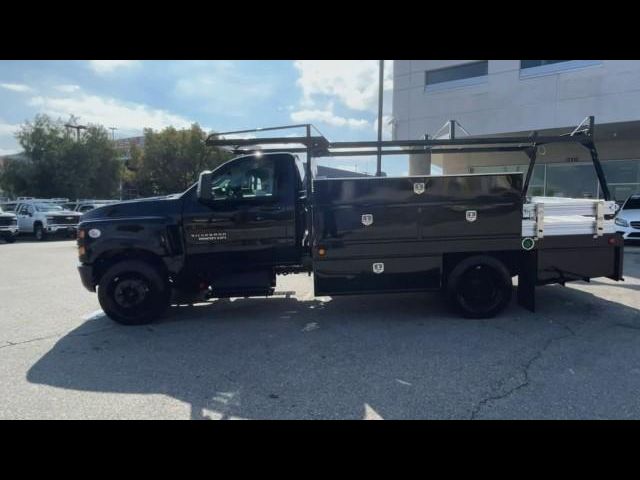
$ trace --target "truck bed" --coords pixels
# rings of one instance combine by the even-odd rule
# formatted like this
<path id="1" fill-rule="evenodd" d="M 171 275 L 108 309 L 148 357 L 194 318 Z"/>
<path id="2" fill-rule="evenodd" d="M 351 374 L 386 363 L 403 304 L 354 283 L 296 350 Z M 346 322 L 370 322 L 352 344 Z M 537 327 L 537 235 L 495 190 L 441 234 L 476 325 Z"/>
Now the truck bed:
<path id="1" fill-rule="evenodd" d="M 601 200 L 534 197 L 523 205 L 521 196 L 522 174 L 463 175 L 428 177 L 322 179 L 314 182 L 313 226 L 313 256 L 316 294 L 331 295 L 395 291 L 401 292 L 437 289 L 441 287 L 446 256 L 470 253 L 516 254 L 520 258 L 527 253 L 523 241 L 526 236 L 533 239 L 534 284 L 602 276 L 621 277 L 621 253 L 611 248 L 608 237 L 616 234 L 612 218 L 617 208 L 615 203 Z M 593 268 L 582 265 L 586 249 L 602 261 L 592 262 Z"/>
<path id="2" fill-rule="evenodd" d="M 513 250 L 520 248 L 522 228 L 521 174 L 489 174 L 423 177 L 323 179 L 314 181 L 313 221 L 314 225 L 313 249 L 316 294 L 341 294 L 377 291 L 409 291 L 439 289 L 441 284 L 443 254 L 448 252 Z M 320 247 L 325 254 L 318 255 Z"/>

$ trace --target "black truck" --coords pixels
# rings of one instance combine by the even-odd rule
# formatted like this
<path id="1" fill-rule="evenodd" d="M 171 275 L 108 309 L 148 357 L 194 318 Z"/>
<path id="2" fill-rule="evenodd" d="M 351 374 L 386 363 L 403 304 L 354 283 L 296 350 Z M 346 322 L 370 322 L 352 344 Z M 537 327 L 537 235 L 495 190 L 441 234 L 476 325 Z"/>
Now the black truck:
<path id="1" fill-rule="evenodd" d="M 535 310 L 535 286 L 601 277 L 623 280 L 623 240 L 612 225 L 615 212 L 593 140 L 594 125 L 592 116 L 567 135 L 514 137 L 427 139 L 411 141 L 355 142 L 330 143 L 321 135 L 312 135 L 312 125 L 273 128 L 306 128 L 306 136 L 251 139 L 231 139 L 222 134 L 211 135 L 206 142 L 214 147 L 230 147 L 238 156 L 212 171 L 202 172 L 197 183 L 181 194 L 122 202 L 85 212 L 78 232 L 79 271 L 83 286 L 96 293 L 107 316 L 122 324 L 142 324 L 156 319 L 175 298 L 216 298 L 273 295 L 278 274 L 313 272 L 315 294 L 325 296 L 442 290 L 446 300 L 465 317 L 486 318 L 497 315 L 510 301 L 513 289 L 512 279 L 518 276 L 517 297 L 521 306 Z M 313 179 L 312 158 L 351 155 L 391 155 L 419 153 L 499 152 L 520 150 L 530 158 L 527 174 L 518 173 L 429 176 Z M 590 151 L 600 183 L 603 199 L 563 199 L 526 196 L 539 146 L 559 142 L 576 142 Z M 297 156 L 307 154 L 304 164 Z"/>

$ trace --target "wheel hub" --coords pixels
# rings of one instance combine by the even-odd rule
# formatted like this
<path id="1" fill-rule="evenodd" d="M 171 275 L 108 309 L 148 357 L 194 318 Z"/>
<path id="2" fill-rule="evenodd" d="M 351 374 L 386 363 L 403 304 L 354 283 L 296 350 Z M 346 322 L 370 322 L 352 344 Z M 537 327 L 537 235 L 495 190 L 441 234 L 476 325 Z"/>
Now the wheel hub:
<path id="1" fill-rule="evenodd" d="M 145 300 L 149 291 L 148 285 L 143 281 L 139 279 L 126 279 L 119 282 L 116 286 L 114 293 L 115 300 L 121 307 L 130 308 L 142 304 Z"/>

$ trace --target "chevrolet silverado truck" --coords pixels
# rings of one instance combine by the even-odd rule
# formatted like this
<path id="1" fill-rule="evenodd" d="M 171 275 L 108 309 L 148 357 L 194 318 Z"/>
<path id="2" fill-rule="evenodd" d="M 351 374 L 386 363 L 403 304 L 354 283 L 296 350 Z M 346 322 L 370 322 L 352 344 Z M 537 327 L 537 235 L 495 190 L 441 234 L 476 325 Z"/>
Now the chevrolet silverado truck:
<path id="1" fill-rule="evenodd" d="M 19 232 L 18 226 L 17 219 L 16 215 L 12 213 L 3 211 L 2 207 L 0 207 L 0 237 L 8 243 L 13 243 Z"/>
<path id="2" fill-rule="evenodd" d="M 230 147 L 238 156 L 213 170 L 201 172 L 198 182 L 182 193 L 109 205 L 84 213 L 78 234 L 79 273 L 84 287 L 97 293 L 103 310 L 112 320 L 129 325 L 147 323 L 160 316 L 170 303 L 173 292 L 200 298 L 272 296 L 278 275 L 305 272 L 313 275 L 315 294 L 325 296 L 437 291 L 465 318 L 490 318 L 500 313 L 511 301 L 514 277 L 518 277 L 517 302 L 533 312 L 536 286 L 602 277 L 622 281 L 623 241 L 613 225 L 617 205 L 611 200 L 593 141 L 593 120 L 588 127 L 563 136 L 504 137 L 372 142 L 329 142 L 322 136 L 312 136 L 310 125 L 306 125 L 306 136 L 251 139 L 231 139 L 219 134 L 208 137 L 209 146 Z M 523 151 L 530 159 L 528 174 L 517 173 L 313 179 L 312 158 L 352 155 L 419 153 L 438 153 Z M 531 197 L 526 194 L 539 146 L 573 141 L 590 150 L 605 198 L 589 199 Z M 262 147 L 285 143 L 299 146 L 270 148 Z M 300 161 L 299 154 L 306 154 L 306 162 Z"/>
<path id="3" fill-rule="evenodd" d="M 46 240 L 50 235 L 64 235 L 75 237 L 78 225 L 82 214 L 65 209 L 56 203 L 39 200 L 28 200 L 17 205 L 16 212 L 20 233 L 33 234 L 38 241 Z"/>

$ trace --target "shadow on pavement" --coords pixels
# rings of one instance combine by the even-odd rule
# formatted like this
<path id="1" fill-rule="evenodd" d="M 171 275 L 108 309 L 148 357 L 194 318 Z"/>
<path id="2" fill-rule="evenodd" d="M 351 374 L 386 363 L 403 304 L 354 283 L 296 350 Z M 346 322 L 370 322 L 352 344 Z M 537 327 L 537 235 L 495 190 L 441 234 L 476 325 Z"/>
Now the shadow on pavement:
<path id="1" fill-rule="evenodd" d="M 539 312 L 534 315 L 512 304 L 500 318 L 482 321 L 461 319 L 448 312 L 437 295 L 402 295 L 338 297 L 326 301 L 285 298 L 221 300 L 198 306 L 172 307 L 166 318 L 150 326 L 121 327 L 99 312 L 61 339 L 28 371 L 27 381 L 72 390 L 137 394 L 164 394 L 190 404 L 191 418 L 312 418 L 467 418 L 488 398 L 505 389 L 522 374 L 523 364 L 533 371 L 525 375 L 533 377 L 534 361 L 543 364 L 541 348 L 549 349 L 552 340 L 582 334 L 587 342 L 595 329 L 601 332 L 616 325 L 640 328 L 639 311 L 575 289 L 554 286 L 538 288 Z M 527 408 L 526 415 L 536 416 L 536 406 Z M 559 379 L 558 389 L 562 390 L 564 381 Z"/>

